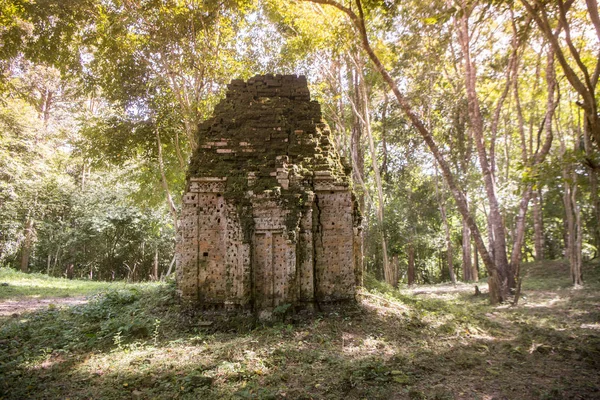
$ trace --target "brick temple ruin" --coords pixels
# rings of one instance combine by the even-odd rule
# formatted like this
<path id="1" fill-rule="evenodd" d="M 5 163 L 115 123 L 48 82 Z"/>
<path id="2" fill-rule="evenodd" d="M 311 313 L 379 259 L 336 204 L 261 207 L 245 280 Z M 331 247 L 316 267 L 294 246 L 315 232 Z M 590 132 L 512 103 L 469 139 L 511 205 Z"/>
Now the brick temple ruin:
<path id="1" fill-rule="evenodd" d="M 319 103 L 310 99 L 306 79 L 301 76 L 266 75 L 253 77 L 247 81 L 232 80 L 225 97 L 215 108 L 213 117 L 199 125 L 198 147 L 190 162 L 182 208 L 177 246 L 177 269 L 178 291 L 183 299 L 207 310 L 229 310 L 244 309 L 267 313 L 282 305 L 306 306 L 354 299 L 356 288 L 362 278 L 362 239 L 358 207 L 350 186 L 350 167 L 334 148 L 328 126 L 324 124 Z"/>

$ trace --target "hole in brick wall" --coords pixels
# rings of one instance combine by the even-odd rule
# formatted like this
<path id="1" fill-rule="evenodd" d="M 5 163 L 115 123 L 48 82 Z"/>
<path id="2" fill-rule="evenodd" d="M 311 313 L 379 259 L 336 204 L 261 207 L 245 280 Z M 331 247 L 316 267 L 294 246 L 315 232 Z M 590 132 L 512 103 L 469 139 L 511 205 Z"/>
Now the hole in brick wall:
<path id="1" fill-rule="evenodd" d="M 330 191 L 330 194 L 334 194 L 335 192 L 334 191 Z"/>
<path id="2" fill-rule="evenodd" d="M 221 194 L 219 193 L 215 196 L 220 197 L 221 197 Z"/>
<path id="3" fill-rule="evenodd" d="M 207 252 L 203 252 L 203 257 L 208 257 L 209 255 L 209 253 Z"/>

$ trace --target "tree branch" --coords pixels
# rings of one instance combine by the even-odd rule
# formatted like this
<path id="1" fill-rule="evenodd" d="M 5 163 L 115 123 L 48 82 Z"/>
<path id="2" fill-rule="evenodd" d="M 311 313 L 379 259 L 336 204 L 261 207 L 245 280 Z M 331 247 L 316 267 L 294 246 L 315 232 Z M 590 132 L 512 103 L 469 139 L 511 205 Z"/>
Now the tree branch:
<path id="1" fill-rule="evenodd" d="M 566 17 L 566 13 L 570 5 L 565 6 L 562 0 L 557 0 L 559 12 L 560 22 L 565 33 L 566 42 L 571 54 L 579 68 L 584 75 L 585 83 L 588 87 L 589 92 L 594 94 L 594 89 L 591 83 L 590 76 L 587 68 L 584 64 L 581 59 L 580 54 L 574 45 L 571 39 L 570 28 L 569 24 Z"/>
<path id="2" fill-rule="evenodd" d="M 361 5 L 360 0 L 356 0 L 359 7 L 359 13 L 360 17 L 349 8 L 344 6 L 336 1 L 330 0 L 300 0 L 302 1 L 333 6 L 347 15 L 358 30 L 363 47 L 374 65 L 376 70 L 380 73 L 384 80 L 392 90 L 400 106 L 411 122 L 412 124 L 422 137 L 440 166 L 443 175 L 456 201 L 459 210 L 472 230 L 475 242 L 486 267 L 491 275 L 497 276 L 498 271 L 487 249 L 474 219 L 470 214 L 464 194 L 459 188 L 453 176 L 449 165 L 443 156 L 432 135 L 419 118 L 413 111 L 408 101 L 373 50 L 370 46 L 364 22 L 364 16 Z M 492 299 L 492 302 L 503 301 L 503 298 Z"/>
<path id="3" fill-rule="evenodd" d="M 585 100 L 586 105 L 593 103 L 593 99 L 586 86 L 579 78 L 567 61 L 564 53 L 559 43 L 557 38 L 562 24 L 560 24 L 556 34 L 553 33 L 548 20 L 545 10 L 538 0 L 534 0 L 539 8 L 539 15 L 535 7 L 526 0 L 521 0 L 521 2 L 527 10 L 549 42 L 552 47 L 559 62 L 564 72 L 567 79 L 573 87 Z"/>
<path id="4" fill-rule="evenodd" d="M 590 18 L 591 21 L 595 28 L 598 39 L 600 42 L 600 18 L 598 8 L 598 4 L 596 0 L 586 0 L 586 2 Z"/>

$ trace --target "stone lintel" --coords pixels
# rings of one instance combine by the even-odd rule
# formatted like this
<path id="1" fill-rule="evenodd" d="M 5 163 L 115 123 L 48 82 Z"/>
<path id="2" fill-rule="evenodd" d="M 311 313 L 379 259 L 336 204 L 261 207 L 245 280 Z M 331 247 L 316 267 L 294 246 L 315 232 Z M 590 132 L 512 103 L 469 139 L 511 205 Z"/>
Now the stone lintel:
<path id="1" fill-rule="evenodd" d="M 227 181 L 227 177 L 190 177 L 190 182 L 223 182 Z"/>
<path id="2" fill-rule="evenodd" d="M 337 191 L 343 192 L 344 191 L 348 191 L 348 186 L 343 184 L 339 184 L 332 181 L 315 181 L 314 184 L 314 191 L 318 193 L 318 192 Z"/>
<path id="3" fill-rule="evenodd" d="M 191 193 L 223 193 L 225 190 L 227 178 L 225 177 L 194 177 L 189 180 L 188 191 Z"/>

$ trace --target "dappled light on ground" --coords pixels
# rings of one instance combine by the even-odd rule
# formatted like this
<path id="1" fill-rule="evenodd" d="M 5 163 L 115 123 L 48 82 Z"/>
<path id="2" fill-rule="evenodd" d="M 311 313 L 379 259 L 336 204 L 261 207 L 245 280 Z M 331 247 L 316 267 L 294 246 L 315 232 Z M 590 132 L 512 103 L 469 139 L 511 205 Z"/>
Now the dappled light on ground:
<path id="1" fill-rule="evenodd" d="M 167 285 L 143 286 L 134 285 L 91 298 L 88 304 L 24 314 L 20 320 L 9 319 L 0 328 L 0 385 L 4 398 L 86 398 L 231 399 L 255 398 L 264 399 L 474 399 L 593 398 L 599 396 L 600 340 L 598 329 L 600 295 L 596 285 L 575 291 L 564 288 L 550 296 L 551 290 L 525 290 L 526 301 L 518 306 L 489 306 L 485 296 L 474 296 L 471 285 L 456 285 L 465 289 L 449 293 L 445 284 L 437 291 L 430 287 L 398 291 L 370 280 L 357 306 L 326 310 L 311 316 L 289 315 L 271 324 L 255 324 L 244 318 L 230 318 L 226 324 L 216 321 L 209 325 L 210 315 L 190 313 L 172 300 L 173 288 Z M 413 290 L 420 290 L 424 294 L 414 295 Z M 439 292 L 450 298 L 440 299 Z"/>
<path id="2" fill-rule="evenodd" d="M 45 299 L 31 298 L 23 300 L 5 300 L 0 303 L 0 317 L 14 316 L 15 317 L 20 314 L 40 310 L 51 308 L 85 304 L 88 299 L 81 297 L 76 297 L 72 298 L 67 297 L 63 298 L 53 298 Z"/>
<path id="3" fill-rule="evenodd" d="M 51 298 L 55 303 L 57 298 L 68 297 L 78 297 L 89 296 L 104 291 L 122 289 L 128 287 L 127 283 L 123 281 L 102 282 L 102 281 L 81 280 L 51 277 L 40 273 L 22 274 L 8 268 L 0 267 L 0 301 L 28 298 L 35 299 L 44 299 Z M 138 287 L 156 286 L 158 283 L 150 282 L 137 284 Z"/>
<path id="4" fill-rule="evenodd" d="M 488 293 L 488 287 L 486 281 L 481 282 L 466 283 L 458 282 L 456 284 L 446 283 L 435 285 L 415 285 L 411 287 L 408 287 L 402 290 L 405 293 L 415 295 L 441 296 L 459 293 L 468 293 L 475 294 L 475 287 L 477 286 L 482 293 Z"/>

